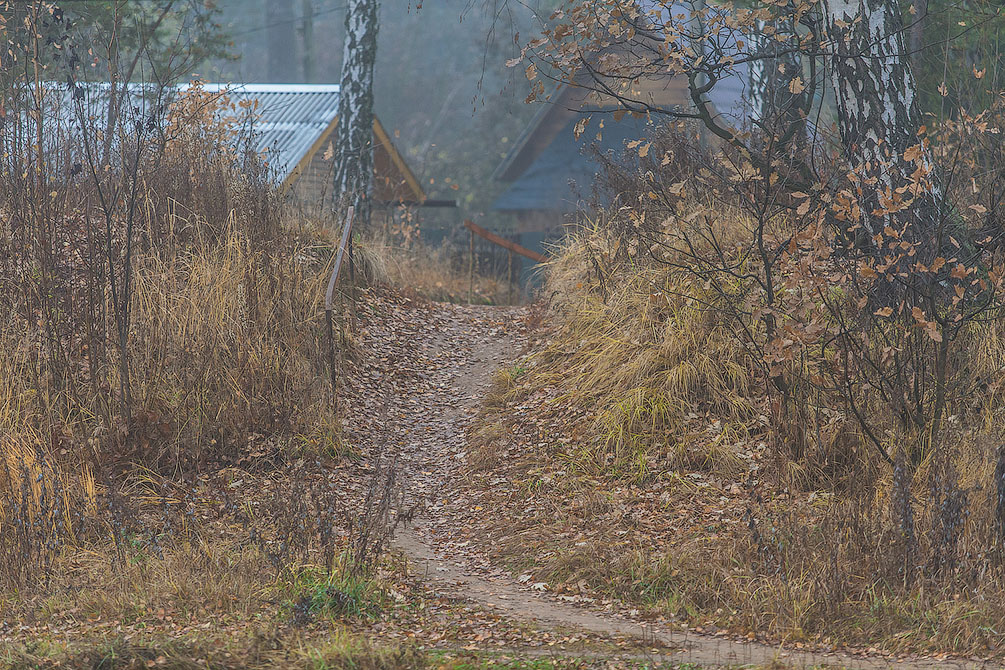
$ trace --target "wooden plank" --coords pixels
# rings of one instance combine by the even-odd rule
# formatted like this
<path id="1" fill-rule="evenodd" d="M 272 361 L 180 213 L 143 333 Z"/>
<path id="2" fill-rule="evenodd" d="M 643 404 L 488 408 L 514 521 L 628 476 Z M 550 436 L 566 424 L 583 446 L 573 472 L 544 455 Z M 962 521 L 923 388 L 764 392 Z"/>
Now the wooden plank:
<path id="1" fill-rule="evenodd" d="M 547 263 L 549 259 L 545 256 L 499 236 L 475 224 L 469 220 L 465 220 L 464 225 L 473 233 L 493 243 L 532 260 L 538 263 Z"/>
<path id="2" fill-rule="evenodd" d="M 335 286 L 339 276 L 344 257 L 348 244 L 352 229 L 354 218 L 354 206 L 348 206 L 347 213 L 332 273 L 330 277 L 325 296 L 325 310 L 329 312 L 333 309 L 333 297 Z"/>

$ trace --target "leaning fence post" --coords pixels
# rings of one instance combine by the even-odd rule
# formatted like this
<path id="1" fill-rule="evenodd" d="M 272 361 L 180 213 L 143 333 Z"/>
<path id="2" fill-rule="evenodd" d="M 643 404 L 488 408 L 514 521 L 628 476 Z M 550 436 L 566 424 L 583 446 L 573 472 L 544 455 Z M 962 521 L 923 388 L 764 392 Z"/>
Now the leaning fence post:
<path id="1" fill-rule="evenodd" d="M 469 281 L 468 304 L 472 304 L 473 294 L 474 264 L 474 251 L 475 243 L 474 238 L 475 236 L 474 231 L 469 228 Z"/>
<path id="2" fill-rule="evenodd" d="M 337 370 L 335 360 L 335 350 L 333 332 L 333 300 L 334 292 L 350 236 L 354 217 L 354 207 L 350 206 L 347 210 L 346 218 L 336 255 L 334 266 L 327 287 L 325 295 L 325 315 L 332 393 L 333 401 L 337 410 Z"/>
<path id="3" fill-rule="evenodd" d="M 511 248 L 508 252 L 508 279 L 509 285 L 508 289 L 509 297 L 509 303 L 513 304 L 514 282 L 514 253 Z"/>

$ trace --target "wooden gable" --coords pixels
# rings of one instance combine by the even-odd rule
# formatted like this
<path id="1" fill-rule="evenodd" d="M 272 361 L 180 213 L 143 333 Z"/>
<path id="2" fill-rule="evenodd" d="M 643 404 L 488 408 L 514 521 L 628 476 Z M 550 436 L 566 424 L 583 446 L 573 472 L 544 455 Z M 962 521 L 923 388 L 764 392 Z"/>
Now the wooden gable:
<path id="1" fill-rule="evenodd" d="M 426 200 L 426 195 L 417 179 L 398 152 L 379 120 L 375 118 L 373 128 L 374 189 L 373 196 L 376 206 L 391 206 L 399 204 L 420 204 Z M 331 198 L 334 162 L 332 157 L 334 153 L 334 130 L 337 124 L 337 117 L 323 132 L 281 185 L 281 192 L 291 192 L 302 201 L 320 203 Z"/>

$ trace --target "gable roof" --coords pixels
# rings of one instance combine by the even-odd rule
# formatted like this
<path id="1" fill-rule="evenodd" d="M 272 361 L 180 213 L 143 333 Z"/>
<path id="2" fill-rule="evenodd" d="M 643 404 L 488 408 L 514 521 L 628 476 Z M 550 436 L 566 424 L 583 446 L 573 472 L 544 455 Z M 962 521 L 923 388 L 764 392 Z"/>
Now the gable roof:
<path id="1" fill-rule="evenodd" d="M 286 191 L 299 178 L 316 154 L 331 142 L 336 125 L 340 85 L 333 84 L 202 84 L 203 91 L 224 93 L 233 103 L 249 102 L 255 103 L 254 114 L 258 117 L 254 124 L 256 152 L 264 153 L 279 178 L 281 190 Z M 423 202 L 427 197 L 418 180 L 395 147 L 379 120 L 374 115 L 373 132 L 375 151 L 385 151 L 416 202 Z"/>
<path id="2" fill-rule="evenodd" d="M 594 117 L 587 123 L 583 135 L 589 141 L 576 141 L 574 131 L 575 119 L 571 119 L 550 144 L 532 163 L 493 203 L 493 208 L 502 211 L 519 211 L 540 210 L 568 213 L 581 209 L 579 201 L 592 195 L 594 181 L 602 169 L 598 153 L 614 158 L 623 150 L 626 142 L 643 137 L 652 123 L 648 119 L 627 117 L 617 123 L 605 118 L 602 128 L 600 119 Z"/>
<path id="3" fill-rule="evenodd" d="M 209 83 L 200 85 L 204 91 L 224 95 L 236 105 L 246 102 L 255 105 L 249 109 L 257 117 L 253 124 L 255 151 L 264 154 L 279 180 L 285 184 L 305 156 L 318 148 L 314 146 L 336 120 L 340 85 L 262 84 L 229 84 Z"/>
<path id="4" fill-rule="evenodd" d="M 339 84 L 245 84 L 199 83 L 199 87 L 207 93 L 225 95 L 241 114 L 246 108 L 254 115 L 252 140 L 254 151 L 264 155 L 279 182 L 280 190 L 285 193 L 302 174 L 316 154 L 331 142 L 337 123 Z M 373 125 L 374 151 L 386 155 L 390 166 L 398 173 L 393 180 L 406 185 L 409 196 L 406 201 L 423 202 L 427 198 L 418 180 L 394 146 L 388 134 L 375 116 Z M 98 110 L 107 102 L 108 84 L 104 82 L 80 83 L 80 93 L 87 107 Z M 157 88 L 135 82 L 129 86 L 132 104 L 148 107 L 165 102 L 145 99 Z M 61 87 L 64 110 L 71 110 L 73 92 L 67 87 Z M 166 90 L 168 98 L 197 84 L 184 84 Z M 72 115 L 66 120 L 74 123 Z"/>
<path id="5" fill-rule="evenodd" d="M 495 202 L 494 208 L 504 210 L 540 209 L 570 211 L 570 189 L 556 189 L 558 183 L 575 182 L 580 193 L 587 192 L 600 167 L 588 145 L 604 153 L 623 151 L 625 140 L 643 138 L 647 125 L 627 114 L 619 121 L 615 121 L 612 112 L 621 106 L 616 99 L 596 93 L 586 82 L 580 84 L 578 75 L 572 82 L 560 85 L 553 94 L 550 102 L 543 105 L 495 171 L 494 178 L 513 183 Z M 728 125 L 740 125 L 748 112 L 743 102 L 746 97 L 749 75 L 747 64 L 735 66 L 731 75 L 722 78 L 707 95 L 715 111 Z M 633 87 L 632 95 L 662 109 L 670 110 L 690 105 L 685 76 L 646 77 Z M 665 6 L 652 0 L 639 0 L 642 11 L 659 11 L 665 21 L 671 16 L 690 15 L 691 9 L 681 4 Z M 596 117 L 602 117 L 606 122 L 600 140 L 594 140 L 596 130 L 583 132 L 583 142 L 577 142 L 573 135 L 574 124 L 593 112 L 589 127 L 596 128 Z M 716 45 L 727 55 L 740 52 L 734 39 L 725 34 Z"/>

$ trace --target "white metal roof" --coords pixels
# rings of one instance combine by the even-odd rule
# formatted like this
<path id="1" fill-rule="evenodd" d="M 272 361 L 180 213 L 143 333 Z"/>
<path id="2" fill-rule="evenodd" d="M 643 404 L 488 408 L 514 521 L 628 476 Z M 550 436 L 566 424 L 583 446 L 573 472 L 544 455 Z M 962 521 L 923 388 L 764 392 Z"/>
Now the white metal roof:
<path id="1" fill-rule="evenodd" d="M 284 181 L 336 117 L 338 108 L 339 86 L 330 84 L 225 84 L 213 83 L 203 85 L 203 90 L 213 93 L 219 92 L 225 95 L 235 104 L 245 101 L 258 101 L 252 111 L 256 117 L 253 123 L 255 150 L 264 152 L 279 181 Z"/>
<path id="2" fill-rule="evenodd" d="M 207 92 L 225 94 L 240 113 L 245 112 L 241 102 L 257 102 L 249 110 L 253 115 L 250 119 L 254 150 L 264 154 L 278 181 L 283 182 L 337 116 L 339 86 L 332 84 L 239 84 L 207 83 L 200 86 Z M 155 86 L 142 84 L 131 84 L 128 88 L 128 101 L 125 108 L 135 108 L 141 117 L 156 104 L 168 102 L 180 91 L 192 88 L 192 84 L 181 85 L 164 91 L 164 97 L 158 102 L 150 98 L 158 92 Z M 82 83 L 79 87 L 86 108 L 92 110 L 98 122 L 104 117 L 109 84 L 103 83 Z M 77 126 L 73 110 L 72 93 L 66 85 L 54 84 L 61 91 L 62 105 L 48 121 Z"/>

